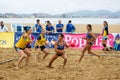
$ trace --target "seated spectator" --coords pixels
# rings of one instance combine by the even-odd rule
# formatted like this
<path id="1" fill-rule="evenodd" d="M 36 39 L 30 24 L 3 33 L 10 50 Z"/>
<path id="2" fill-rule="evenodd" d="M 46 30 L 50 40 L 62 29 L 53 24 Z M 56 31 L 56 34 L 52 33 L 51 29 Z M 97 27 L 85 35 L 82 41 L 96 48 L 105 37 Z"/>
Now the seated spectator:
<path id="1" fill-rule="evenodd" d="M 41 33 L 42 29 L 42 25 L 40 24 L 40 20 L 38 18 L 36 21 L 35 28 L 38 33 Z"/>
<path id="2" fill-rule="evenodd" d="M 66 28 L 66 32 L 75 32 L 75 28 L 74 25 L 73 25 L 71 20 L 69 20 L 67 25 Z"/>
<path id="3" fill-rule="evenodd" d="M 59 32 L 63 32 L 64 25 L 61 23 L 61 20 L 59 20 L 57 25 L 56 26 L 56 31 Z"/>
<path id="4" fill-rule="evenodd" d="M 55 29 L 54 28 L 50 22 L 51 21 L 47 21 L 46 30 L 47 35 L 48 34 L 54 32 Z"/>
<path id="5" fill-rule="evenodd" d="M 8 32 L 8 28 L 5 26 L 3 21 L 1 21 L 0 24 L 0 32 Z"/>
<path id="6" fill-rule="evenodd" d="M 120 38 L 119 34 L 118 34 L 115 39 L 114 48 L 116 50 L 120 50 Z"/>

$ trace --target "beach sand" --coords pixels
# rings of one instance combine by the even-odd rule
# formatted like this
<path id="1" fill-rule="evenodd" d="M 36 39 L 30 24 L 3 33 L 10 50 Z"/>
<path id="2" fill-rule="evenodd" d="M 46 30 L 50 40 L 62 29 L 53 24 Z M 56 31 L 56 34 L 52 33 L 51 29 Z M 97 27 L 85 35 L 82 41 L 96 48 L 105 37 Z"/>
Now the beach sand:
<path id="1" fill-rule="evenodd" d="M 34 55 L 36 54 L 34 50 L 32 50 L 32 55 L 30 59 L 30 64 L 27 66 L 24 65 L 25 60 L 21 65 L 21 69 L 17 70 L 15 69 L 15 65 L 17 61 L 16 60 L 6 63 L 0 65 L 0 80 L 120 80 L 120 58 L 116 56 L 102 56 L 102 59 L 98 59 L 97 57 L 93 56 L 85 56 L 81 62 L 76 62 L 76 60 L 78 60 L 80 56 L 80 51 L 82 50 L 72 49 L 66 49 L 66 53 L 68 54 L 68 61 L 64 69 L 62 67 L 63 59 L 61 58 L 59 58 L 53 63 L 53 67 L 55 67 L 51 69 L 46 67 L 48 64 L 50 60 L 50 59 L 53 55 L 54 54 L 49 54 L 45 60 L 42 59 L 43 55 L 43 53 L 41 53 L 40 57 L 39 62 L 37 65 L 34 60 L 35 56 Z M 0 49 L 0 61 L 4 61 L 9 59 L 17 57 L 18 55 L 15 51 L 14 49 Z M 103 54 L 103 51 L 94 50 L 95 53 L 101 55 L 99 54 Z M 117 52 L 117 53 L 115 51 L 111 52 L 109 54 L 120 54 L 120 52 Z M 51 52 L 54 52 L 54 50 L 52 49 L 48 50 Z"/>
<path id="2" fill-rule="evenodd" d="M 120 24 L 109 24 L 109 33 L 120 33 Z M 88 24 L 75 24 L 76 30 L 76 32 L 81 33 L 86 33 L 86 25 Z M 96 33 L 101 33 L 103 26 L 102 24 L 92 24 L 93 32 Z M 6 23 L 7 28 L 8 26 L 9 32 L 11 30 L 10 26 L 12 25 L 8 23 Z M 33 24 L 25 23 L 27 24 L 22 24 L 25 25 L 34 26 L 34 24 Z M 45 24 L 42 24 L 42 26 L 45 30 Z M 66 25 L 64 25 L 64 32 L 66 28 Z M 56 27 L 54 23 L 53 25 L 55 27 Z"/>
<path id="3" fill-rule="evenodd" d="M 78 60 L 81 54 L 81 50 L 79 49 L 66 49 L 66 53 L 68 54 L 68 61 L 65 68 L 63 70 L 62 66 L 63 60 L 62 58 L 58 58 L 53 64 L 54 69 L 50 69 L 46 67 L 48 64 L 51 58 L 54 54 L 50 54 L 45 60 L 42 59 L 43 55 L 43 53 L 41 53 L 39 61 L 39 64 L 36 64 L 34 58 L 35 60 L 35 56 L 34 56 L 36 53 L 34 49 L 32 51 L 32 55 L 30 59 L 30 63 L 29 66 L 25 66 L 24 64 L 25 60 L 21 65 L 21 69 L 17 70 L 15 69 L 15 65 L 17 62 L 16 60 L 2 64 L 0 64 L 0 80 L 120 80 L 120 57 L 118 56 L 102 56 L 102 59 L 98 59 L 97 57 L 93 56 L 85 56 L 81 62 L 76 62 L 74 61 Z M 0 62 L 18 57 L 18 55 L 14 49 L 6 49 L 0 48 Z M 120 24 L 110 24 L 109 27 L 110 33 L 120 33 Z M 74 25 L 76 26 L 76 31 L 81 33 L 85 33 L 86 31 L 86 24 L 82 24 L 78 25 Z M 97 24 L 95 25 L 93 25 L 93 32 L 98 33 L 100 33 L 103 25 Z M 103 51 L 99 50 L 94 50 L 95 53 L 100 55 L 101 54 L 105 54 Z M 120 54 L 120 52 L 112 51 L 107 54 Z M 53 53 L 55 51 L 52 49 L 48 49 L 50 50 L 48 51 Z M 6 24 L 8 27 L 10 31 L 10 24 Z M 45 25 L 42 26 L 45 28 Z M 28 25 L 32 25 L 34 24 L 30 24 Z"/>

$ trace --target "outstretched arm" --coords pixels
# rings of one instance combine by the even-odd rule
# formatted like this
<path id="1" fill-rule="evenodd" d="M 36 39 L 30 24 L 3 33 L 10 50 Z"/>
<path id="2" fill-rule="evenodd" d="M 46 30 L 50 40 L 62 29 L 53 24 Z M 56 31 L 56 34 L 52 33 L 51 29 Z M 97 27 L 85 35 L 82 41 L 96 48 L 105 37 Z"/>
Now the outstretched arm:
<path id="1" fill-rule="evenodd" d="M 64 40 L 64 45 L 68 48 L 71 46 L 67 45 L 67 44 Z"/>

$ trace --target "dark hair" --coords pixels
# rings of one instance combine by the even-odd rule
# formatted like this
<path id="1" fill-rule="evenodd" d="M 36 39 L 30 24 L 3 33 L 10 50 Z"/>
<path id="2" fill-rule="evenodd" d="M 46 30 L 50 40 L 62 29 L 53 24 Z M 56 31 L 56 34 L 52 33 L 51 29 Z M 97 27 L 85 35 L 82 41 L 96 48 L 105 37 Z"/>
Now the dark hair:
<path id="1" fill-rule="evenodd" d="M 68 23 L 71 23 L 73 21 L 69 20 Z"/>
<path id="2" fill-rule="evenodd" d="M 48 21 L 45 22 L 50 23 L 49 19 Z"/>
<path id="3" fill-rule="evenodd" d="M 39 22 L 41 20 L 37 19 L 36 22 Z"/>
<path id="4" fill-rule="evenodd" d="M 32 27 L 29 26 L 25 26 L 23 27 L 26 32 Z"/>
<path id="5" fill-rule="evenodd" d="M 104 24 L 105 22 L 107 27 L 108 25 L 107 21 L 104 21 Z"/>
<path id="6" fill-rule="evenodd" d="M 90 28 L 91 31 L 92 29 L 92 25 L 90 24 L 86 25 Z"/>
<path id="7" fill-rule="evenodd" d="M 58 34 L 63 38 L 64 38 L 64 35 L 62 34 Z"/>

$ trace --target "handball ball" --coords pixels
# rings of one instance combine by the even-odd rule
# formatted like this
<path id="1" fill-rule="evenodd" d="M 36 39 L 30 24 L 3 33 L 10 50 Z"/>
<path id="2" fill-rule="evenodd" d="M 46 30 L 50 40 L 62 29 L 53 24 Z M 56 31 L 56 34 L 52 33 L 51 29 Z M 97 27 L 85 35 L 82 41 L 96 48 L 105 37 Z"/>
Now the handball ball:
<path id="1" fill-rule="evenodd" d="M 75 47 L 75 44 L 73 43 L 72 42 L 70 46 L 72 47 Z"/>

